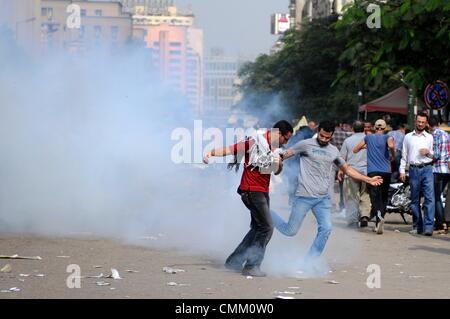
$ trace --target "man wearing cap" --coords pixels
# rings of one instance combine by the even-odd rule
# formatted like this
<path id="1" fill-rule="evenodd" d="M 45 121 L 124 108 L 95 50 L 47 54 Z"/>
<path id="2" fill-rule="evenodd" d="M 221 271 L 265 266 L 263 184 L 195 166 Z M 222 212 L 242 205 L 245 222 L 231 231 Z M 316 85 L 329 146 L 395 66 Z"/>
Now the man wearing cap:
<path id="1" fill-rule="evenodd" d="M 434 223 L 435 206 L 433 168 L 433 136 L 425 131 L 428 120 L 428 115 L 423 112 L 416 116 L 415 130 L 406 135 L 403 142 L 402 157 L 400 167 L 400 178 L 403 183 L 406 179 L 405 169 L 407 164 L 409 164 L 409 180 L 411 195 L 411 207 L 413 215 L 413 229 L 409 232 L 412 234 L 419 234 L 423 233 L 428 236 L 432 236 Z M 421 193 L 424 197 L 424 218 L 422 217 L 420 205 L 420 197 Z"/>
<path id="2" fill-rule="evenodd" d="M 372 208 L 371 209 L 371 217 L 376 216 L 376 225 L 374 230 L 378 234 L 382 234 L 384 229 L 384 219 L 388 198 L 388 194 L 391 177 L 391 162 L 394 158 L 394 142 L 393 138 L 385 134 L 385 131 L 387 126 L 385 121 L 380 119 L 375 122 L 375 134 L 368 135 L 353 149 L 353 153 L 357 153 L 367 146 L 367 173 L 368 177 L 379 176 L 383 177 L 383 183 L 379 186 L 368 185 Z"/>

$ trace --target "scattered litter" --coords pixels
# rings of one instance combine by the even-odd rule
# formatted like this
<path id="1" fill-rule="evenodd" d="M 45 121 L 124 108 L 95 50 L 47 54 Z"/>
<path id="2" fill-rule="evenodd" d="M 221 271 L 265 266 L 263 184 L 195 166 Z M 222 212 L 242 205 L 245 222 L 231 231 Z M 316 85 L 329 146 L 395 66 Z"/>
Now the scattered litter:
<path id="1" fill-rule="evenodd" d="M 41 260 L 43 259 L 39 256 L 34 256 L 28 257 L 24 256 L 20 256 L 16 254 L 14 255 L 9 256 L 5 255 L 0 255 L 0 259 L 22 259 L 37 260 Z"/>
<path id="2" fill-rule="evenodd" d="M 169 267 L 163 267 L 162 271 L 168 273 L 172 274 L 176 274 L 180 272 L 185 272 L 185 270 L 181 269 L 176 269 Z"/>
<path id="3" fill-rule="evenodd" d="M 174 282 L 170 282 L 166 284 L 169 286 L 181 286 L 179 287 L 184 286 L 190 286 L 190 284 L 186 284 L 180 283 L 181 284 Z"/>
<path id="4" fill-rule="evenodd" d="M 397 263 L 393 265 L 397 266 L 402 266 L 404 264 L 400 264 Z"/>
<path id="5" fill-rule="evenodd" d="M 413 279 L 421 278 L 425 278 L 425 276 L 422 276 L 410 275 L 409 278 L 415 278 Z"/>
<path id="6" fill-rule="evenodd" d="M 125 270 L 125 272 L 132 273 L 139 273 L 139 271 L 135 270 Z"/>
<path id="7" fill-rule="evenodd" d="M 400 233 L 400 230 L 396 229 L 395 228 L 394 232 L 399 233 Z"/>
<path id="8" fill-rule="evenodd" d="M 400 272 L 400 274 L 404 274 L 404 272 Z"/>
<path id="9" fill-rule="evenodd" d="M 10 264 L 6 264 L 3 268 L 0 269 L 0 272 L 5 273 L 10 273 L 12 270 L 12 268 Z"/>
<path id="10" fill-rule="evenodd" d="M 28 277 L 31 275 L 29 274 L 19 274 L 20 277 Z"/>
<path id="11" fill-rule="evenodd" d="M 333 273 L 332 269 L 331 271 L 330 269 L 329 273 Z"/>
<path id="12" fill-rule="evenodd" d="M 287 296 L 277 295 L 276 297 L 275 295 L 275 299 L 295 299 L 295 298 L 291 296 Z"/>
<path id="13" fill-rule="evenodd" d="M 70 258 L 70 256 L 55 256 L 58 258 Z"/>
<path id="14" fill-rule="evenodd" d="M 36 274 L 33 276 L 38 277 L 45 277 L 45 274 Z"/>
<path id="15" fill-rule="evenodd" d="M 334 280 L 331 280 L 327 282 L 330 284 L 341 284 L 339 282 Z"/>
<path id="16" fill-rule="evenodd" d="M 100 265 L 94 265 L 93 268 L 102 268 L 102 266 Z"/>
<path id="17" fill-rule="evenodd" d="M 246 279 L 253 279 L 253 277 L 251 276 L 246 276 Z"/>
<path id="18" fill-rule="evenodd" d="M 118 270 L 113 268 L 111 268 L 111 277 L 116 280 L 118 279 L 122 279 L 119 274 Z"/>
<path id="19" fill-rule="evenodd" d="M 102 281 L 96 282 L 96 285 L 99 286 L 109 286 L 110 284 L 110 283 Z"/>
<path id="20" fill-rule="evenodd" d="M 110 290 L 115 290 L 117 288 L 111 287 Z"/>
<path id="21" fill-rule="evenodd" d="M 13 287 L 9 289 L 9 291 L 14 292 L 19 292 L 22 290 L 16 287 Z"/>
<path id="22" fill-rule="evenodd" d="M 105 278 L 109 278 L 102 273 L 98 274 L 100 275 L 93 275 L 84 277 L 87 278 L 98 278 L 96 279 Z"/>
<path id="23" fill-rule="evenodd" d="M 274 294 L 279 294 L 294 295 L 301 294 L 301 292 L 291 291 L 274 291 Z"/>
<path id="24" fill-rule="evenodd" d="M 290 286 L 292 287 L 288 287 L 288 289 L 300 289 L 300 287 L 294 286 Z"/>

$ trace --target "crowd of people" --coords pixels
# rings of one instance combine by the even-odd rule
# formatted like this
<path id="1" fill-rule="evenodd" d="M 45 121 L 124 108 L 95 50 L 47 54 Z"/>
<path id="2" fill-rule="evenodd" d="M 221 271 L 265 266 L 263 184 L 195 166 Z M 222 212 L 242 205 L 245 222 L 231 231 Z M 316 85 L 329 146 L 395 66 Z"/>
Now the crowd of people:
<path id="1" fill-rule="evenodd" d="M 378 234 L 383 234 L 389 186 L 392 180 L 398 179 L 410 185 L 413 223 L 410 233 L 432 236 L 434 231 L 447 231 L 447 226 L 441 196 L 450 179 L 449 164 L 450 143 L 448 134 L 439 128 L 439 123 L 435 117 L 429 118 L 428 113 L 418 113 L 413 131 L 409 132 L 405 124 L 398 124 L 392 129 L 386 119 L 379 119 L 375 122 L 354 121 L 351 132 L 345 125 L 336 125 L 330 121 L 323 121 L 316 127 L 316 123 L 303 118 L 295 128 L 286 120 L 279 121 L 270 129 L 226 147 L 211 150 L 204 155 L 204 163 L 208 163 L 210 157 L 231 155 L 244 161 L 242 177 L 237 191 L 250 214 L 250 229 L 241 242 L 224 263 L 226 268 L 253 276 L 265 276 L 260 267 L 264 257 L 266 247 L 272 236 L 274 228 L 286 236 L 294 236 L 298 232 L 307 213 L 311 210 L 317 222 L 317 235 L 305 259 L 313 261 L 321 255 L 325 247 L 332 228 L 331 217 L 335 180 L 339 180 L 339 209 L 344 210 L 348 224 L 363 228 L 368 226 L 372 219 L 375 223 L 374 231 Z M 288 220 L 284 221 L 276 212 L 270 209 L 269 189 L 271 174 L 285 174 L 291 210 Z M 424 197 L 423 205 L 420 197 Z"/>

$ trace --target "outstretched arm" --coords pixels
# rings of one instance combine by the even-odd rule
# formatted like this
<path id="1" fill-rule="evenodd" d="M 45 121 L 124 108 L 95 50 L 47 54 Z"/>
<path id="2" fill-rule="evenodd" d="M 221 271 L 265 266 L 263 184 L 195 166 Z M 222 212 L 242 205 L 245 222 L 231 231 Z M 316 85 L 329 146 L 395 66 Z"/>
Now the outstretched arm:
<path id="1" fill-rule="evenodd" d="M 344 164 L 340 169 L 346 174 L 350 177 L 357 180 L 365 182 L 373 186 L 378 186 L 382 184 L 383 180 L 381 176 L 379 176 L 369 177 L 360 173 L 356 170 L 348 165 L 349 164 Z"/>
<path id="2" fill-rule="evenodd" d="M 214 149 L 206 153 L 203 158 L 203 162 L 206 164 L 208 164 L 210 156 L 211 157 L 216 156 L 221 157 L 231 155 L 235 154 L 234 153 L 231 145 L 226 147 Z"/>

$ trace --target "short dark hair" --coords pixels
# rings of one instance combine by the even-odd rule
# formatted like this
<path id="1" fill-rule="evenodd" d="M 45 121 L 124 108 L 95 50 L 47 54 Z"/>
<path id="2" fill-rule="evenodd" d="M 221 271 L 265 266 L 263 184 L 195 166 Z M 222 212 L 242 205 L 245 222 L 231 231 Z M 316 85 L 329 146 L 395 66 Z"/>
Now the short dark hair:
<path id="1" fill-rule="evenodd" d="M 435 127 L 439 125 L 439 121 L 438 120 L 435 116 L 431 116 L 428 122 L 431 127 Z"/>
<path id="2" fill-rule="evenodd" d="M 318 131 L 319 133 L 322 128 L 325 132 L 331 133 L 334 133 L 335 129 L 335 123 L 327 120 L 320 122 L 319 126 L 318 127 Z"/>
<path id="3" fill-rule="evenodd" d="M 289 133 L 293 133 L 293 128 L 291 124 L 287 121 L 285 120 L 281 120 L 274 124 L 273 128 L 278 129 L 282 135 L 285 135 Z"/>
<path id="4" fill-rule="evenodd" d="M 353 123 L 353 130 L 355 133 L 359 133 L 364 132 L 364 125 L 362 121 L 361 121 L 358 120 Z"/>
<path id="5" fill-rule="evenodd" d="M 422 111 L 418 113 L 416 117 L 416 118 L 420 116 L 421 117 L 426 117 L 427 121 L 429 118 L 428 113 L 427 113 L 423 111 Z"/>

